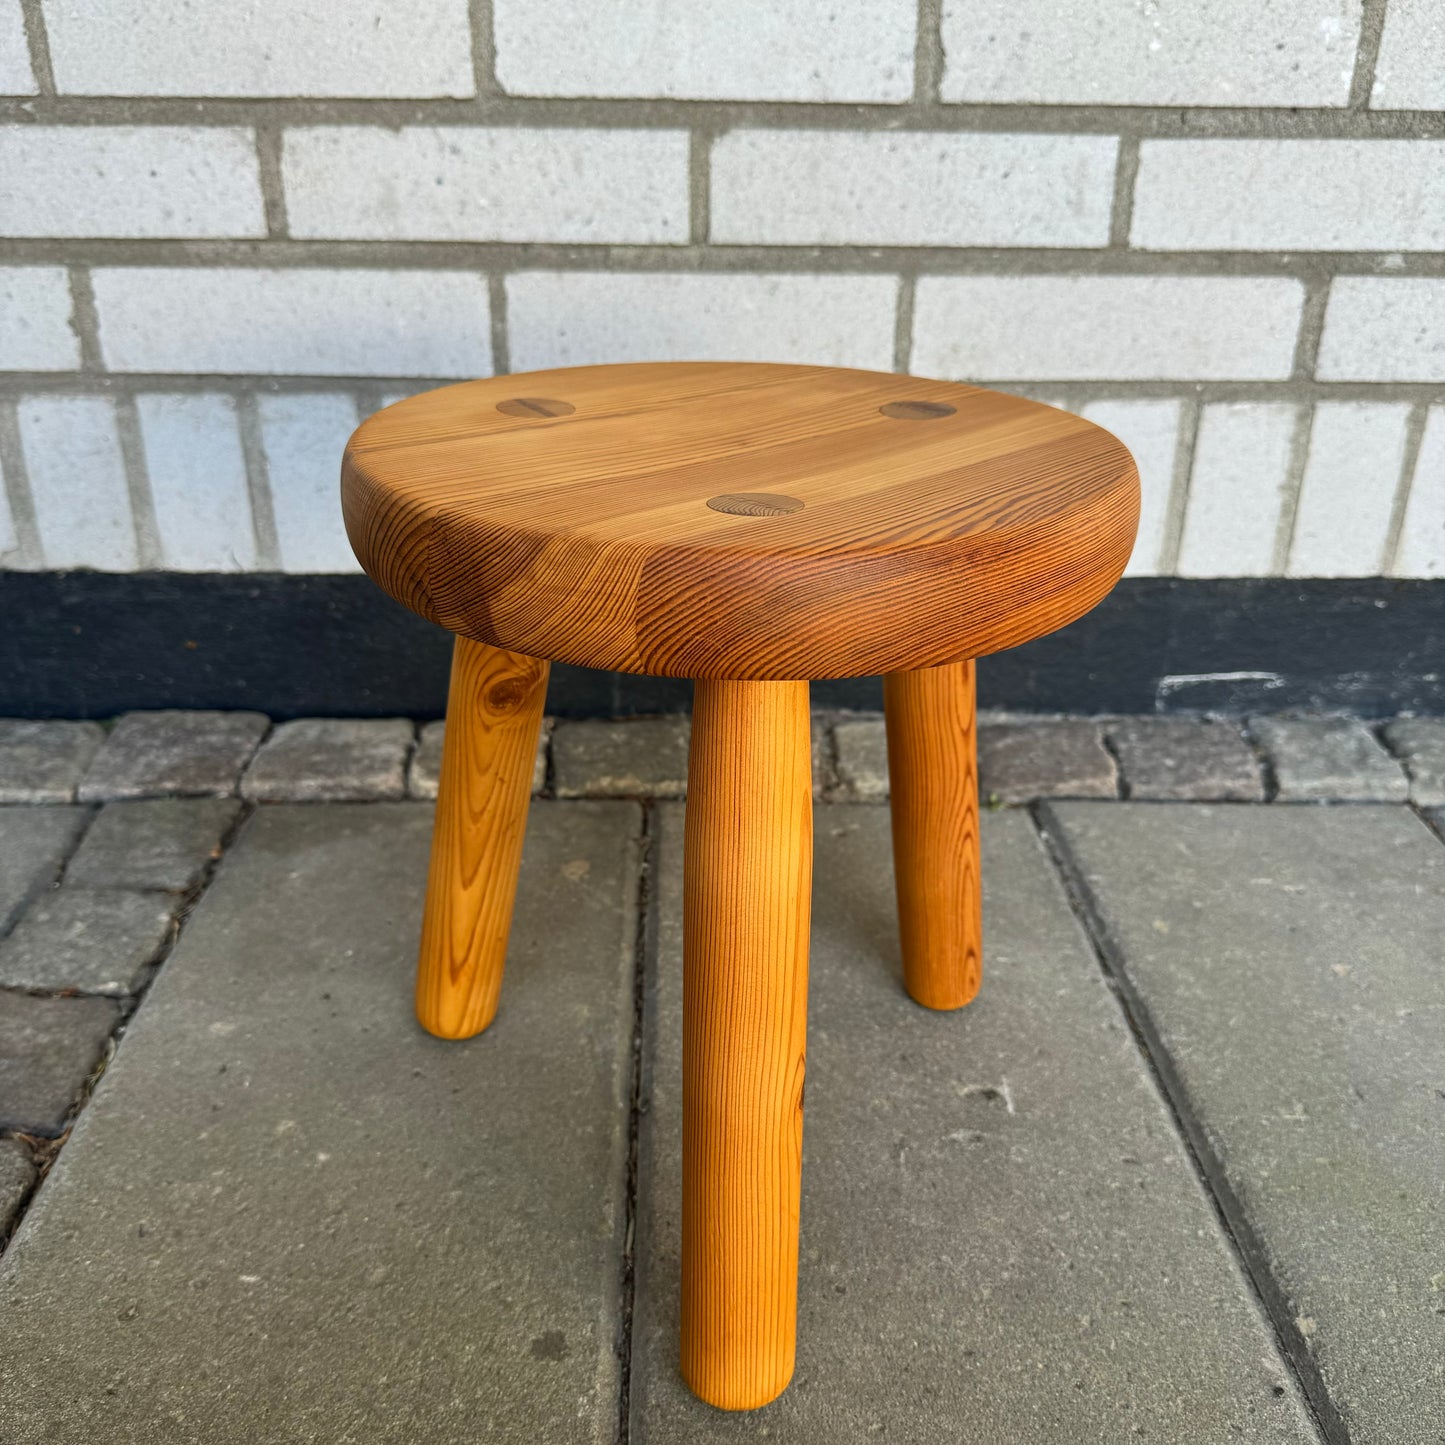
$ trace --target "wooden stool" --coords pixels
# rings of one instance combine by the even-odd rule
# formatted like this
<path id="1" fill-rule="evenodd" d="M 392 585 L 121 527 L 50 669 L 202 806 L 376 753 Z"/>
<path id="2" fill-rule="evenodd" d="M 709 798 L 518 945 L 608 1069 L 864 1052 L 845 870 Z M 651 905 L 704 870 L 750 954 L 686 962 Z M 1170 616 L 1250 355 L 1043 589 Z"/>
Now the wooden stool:
<path id="1" fill-rule="evenodd" d="M 973 658 L 1053 631 L 1093 607 L 1118 580 L 1135 538 L 1139 493 L 1133 460 L 1115 437 L 1077 416 L 1009 395 L 899 375 L 785 365 L 682 363 L 579 368 L 469 382 L 419 395 L 378 412 L 357 430 L 346 449 L 342 484 L 347 533 L 366 571 L 399 602 L 457 634 L 417 985 L 417 1016 L 431 1033 L 457 1039 L 486 1029 L 497 1009 L 549 661 L 695 680 L 685 839 L 682 1373 L 701 1399 L 730 1410 L 761 1406 L 785 1389 L 794 1366 L 811 859 L 809 679 L 883 674 L 897 889 L 906 989 L 921 1005 L 944 1010 L 965 1005 L 979 988 L 981 951 Z"/>

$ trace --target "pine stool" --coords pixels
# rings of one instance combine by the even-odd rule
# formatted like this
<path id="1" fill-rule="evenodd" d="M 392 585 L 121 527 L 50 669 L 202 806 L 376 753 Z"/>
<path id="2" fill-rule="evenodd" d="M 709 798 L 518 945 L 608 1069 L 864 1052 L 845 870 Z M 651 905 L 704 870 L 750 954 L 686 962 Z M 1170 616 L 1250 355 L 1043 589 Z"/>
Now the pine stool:
<path id="1" fill-rule="evenodd" d="M 906 989 L 922 1006 L 952 1010 L 970 1001 L 981 978 L 973 659 L 1059 628 L 1100 602 L 1122 572 L 1135 536 L 1139 492 L 1133 460 L 1115 437 L 1077 416 L 1014 396 L 908 376 L 790 365 L 684 363 L 588 367 L 472 381 L 388 406 L 357 429 L 346 450 L 341 488 L 348 536 L 367 573 L 397 601 L 457 634 L 416 992 L 418 1018 L 434 1035 L 461 1039 L 486 1029 L 497 1009 L 549 661 L 695 680 L 685 836 L 682 1374 L 701 1399 L 730 1410 L 763 1405 L 785 1389 L 794 1365 L 811 860 L 810 679 L 883 674 L 898 905 Z"/>

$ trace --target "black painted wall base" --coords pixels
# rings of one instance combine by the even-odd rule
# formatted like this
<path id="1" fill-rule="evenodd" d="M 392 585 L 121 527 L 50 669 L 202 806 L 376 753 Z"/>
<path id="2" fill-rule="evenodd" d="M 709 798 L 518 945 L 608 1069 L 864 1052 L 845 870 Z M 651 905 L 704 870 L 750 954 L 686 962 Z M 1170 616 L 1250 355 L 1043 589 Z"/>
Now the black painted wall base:
<path id="1" fill-rule="evenodd" d="M 439 716 L 444 711 L 450 638 L 389 600 L 364 576 L 112 574 L 78 573 L 0 573 L 0 717 L 104 717 L 124 710 L 168 707 L 257 709 L 273 716 Z M 1099 712 L 1344 710 L 1372 717 L 1403 711 L 1445 714 L 1445 581 L 1230 579 L 1126 579 L 1094 612 L 1062 631 L 979 663 L 980 706 L 1025 711 Z M 552 674 L 547 710 L 561 716 L 601 716 L 686 710 L 690 683 L 556 666 Z M 868 678 L 815 683 L 814 706 L 876 709 L 882 705 L 879 681 Z"/>

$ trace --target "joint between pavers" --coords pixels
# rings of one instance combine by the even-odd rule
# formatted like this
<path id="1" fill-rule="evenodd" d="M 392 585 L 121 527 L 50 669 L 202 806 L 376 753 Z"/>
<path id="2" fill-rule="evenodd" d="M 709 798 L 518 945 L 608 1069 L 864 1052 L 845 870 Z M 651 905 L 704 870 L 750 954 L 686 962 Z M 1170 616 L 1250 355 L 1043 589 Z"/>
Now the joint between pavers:
<path id="1" fill-rule="evenodd" d="M 1261 1311 L 1272 1328 L 1280 1354 L 1291 1370 L 1304 1400 L 1327 1445 L 1351 1445 L 1348 1431 L 1295 1319 L 1295 1312 L 1282 1285 L 1276 1280 L 1265 1249 L 1190 1103 L 1188 1093 L 1146 1005 L 1130 980 L 1121 947 L 1104 918 L 1082 867 L 1072 852 L 1048 802 L 1038 802 L 1029 809 L 1031 821 L 1105 981 L 1115 997 L 1126 1024 L 1195 1171 L 1196 1176 Z"/>

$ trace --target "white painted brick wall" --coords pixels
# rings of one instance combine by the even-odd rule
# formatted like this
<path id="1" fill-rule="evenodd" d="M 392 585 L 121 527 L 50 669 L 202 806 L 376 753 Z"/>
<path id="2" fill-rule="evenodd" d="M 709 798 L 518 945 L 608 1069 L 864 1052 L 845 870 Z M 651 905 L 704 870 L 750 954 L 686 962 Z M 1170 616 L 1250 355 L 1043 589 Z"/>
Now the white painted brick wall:
<path id="1" fill-rule="evenodd" d="M 1297 421 L 1297 409 L 1291 405 L 1263 403 L 1209 404 L 1202 409 L 1190 483 L 1177 571 L 1184 577 L 1262 576 L 1274 571 L 1274 555 L 1288 481 L 1290 455 Z"/>
<path id="2" fill-rule="evenodd" d="M 891 370 L 897 281 L 890 276 L 721 275 L 524 272 L 507 278 L 507 292 L 513 368 L 519 370 L 607 362 L 687 359 L 801 362 Z"/>
<path id="3" fill-rule="evenodd" d="M 1323 380 L 1445 382 L 1445 278 L 1383 278 L 1348 276 L 1337 278 L 1331 286 L 1316 373 Z"/>
<path id="4" fill-rule="evenodd" d="M 0 368 L 12 371 L 64 371 L 80 365 L 80 343 L 70 325 L 72 302 L 67 272 L 61 267 L 20 266 L 0 268 Z"/>
<path id="5" fill-rule="evenodd" d="M 1398 577 L 1445 578 L 1445 406 L 1430 407 L 1404 517 L 1400 545 L 1392 572 Z"/>
<path id="6" fill-rule="evenodd" d="M 1108 136 L 1016 135 L 952 135 L 922 133 L 738 130 L 718 139 L 711 157 L 711 238 L 724 243 L 835 245 L 1092 247 L 1106 244 L 1109 235 L 1117 140 Z"/>
<path id="7" fill-rule="evenodd" d="M 647 3 L 607 4 L 589 0 L 493 0 L 497 74 L 504 91 L 527 96 L 631 96 L 736 100 L 900 102 L 912 96 L 917 17 L 912 0 L 730 0 L 722 5 L 691 0 L 651 0 Z"/>
<path id="8" fill-rule="evenodd" d="M 1135 246 L 1157 250 L 1395 250 L 1428 251 L 1445 249 L 1445 141 L 1409 140 L 1227 140 L 1145 141 L 1141 146 L 1130 240 Z"/>
<path id="9" fill-rule="evenodd" d="M 355 399 L 345 394 L 303 394 L 260 397 L 258 402 L 262 441 L 275 518 L 281 566 L 284 571 L 300 573 L 342 573 L 360 570 L 345 534 L 340 503 L 340 463 L 345 443 L 360 421 Z"/>
<path id="10" fill-rule="evenodd" d="M 0 127 L 0 235 L 36 237 L 253 237 L 267 234 L 254 140 L 250 130 L 213 127 L 123 126 L 26 126 Z"/>
<path id="11" fill-rule="evenodd" d="M 615 243 L 684 243 L 689 235 L 688 133 L 679 131 L 496 128 L 409 128 L 397 131 L 357 127 L 321 127 L 292 130 L 284 138 L 283 175 L 291 233 L 297 237 Z"/>
<path id="12" fill-rule="evenodd" d="M 317 269 L 99 268 L 93 274 L 101 347 L 108 368 L 147 373 L 451 376 L 486 374 L 491 368 L 486 284 L 477 276 L 458 272 Z"/>
<path id="13" fill-rule="evenodd" d="M 258 561 L 244 453 L 234 398 L 218 394 L 151 394 L 136 398 L 144 455 L 165 569 L 194 572 L 253 570 Z"/>
<path id="14" fill-rule="evenodd" d="M 1275 379 L 1290 374 L 1303 297 L 1302 284 L 1292 279 L 1267 277 L 963 276 L 923 278 L 917 284 L 912 369 L 923 374 L 981 380 L 1169 378 L 1173 379 Z"/>
<path id="15" fill-rule="evenodd" d="M 1404 456 L 1409 405 L 1402 403 L 1320 402 L 1315 408 L 1287 564 L 1287 574 L 1299 577 L 1379 576 L 1385 568 L 1387 545 Z"/>
<path id="16" fill-rule="evenodd" d="M 29 55 L 20 0 L 0 0 L 0 95 L 32 95 L 37 89 Z"/>
<path id="17" fill-rule="evenodd" d="M 1371 108 L 1395 110 L 1445 110 L 1445 10 L 1438 0 L 1389 0 L 1370 100 Z"/>
<path id="18" fill-rule="evenodd" d="M 53 568 L 87 567 L 107 571 L 132 571 L 138 564 L 136 539 L 114 403 L 109 398 L 77 396 L 40 396 L 21 399 L 16 412 L 45 566 Z"/>
<path id="19" fill-rule="evenodd" d="M 948 101 L 1179 106 L 1342 106 L 1347 101 L 1361 14 L 1360 0 L 1212 0 L 1195 4 L 1134 0 L 943 0 L 942 36 L 946 59 L 941 98 Z"/>
<path id="20" fill-rule="evenodd" d="M 342 3 L 301 0 L 154 0 L 128 4 L 104 3 L 100 0 L 45 0 L 44 10 L 57 89 L 63 94 L 125 96 L 465 97 L 475 93 L 467 0 L 346 0 Z"/>
<path id="21" fill-rule="evenodd" d="M 1140 472 L 1141 512 L 1135 546 L 1125 575 L 1158 575 L 1165 559 L 1182 404 L 1174 399 L 1153 400 L 1104 400 L 1085 405 L 1080 411 L 1084 417 L 1116 435 L 1128 447 Z"/>

